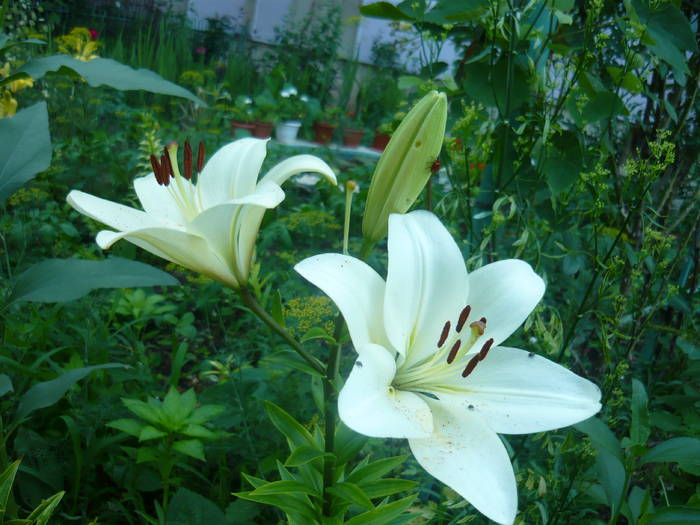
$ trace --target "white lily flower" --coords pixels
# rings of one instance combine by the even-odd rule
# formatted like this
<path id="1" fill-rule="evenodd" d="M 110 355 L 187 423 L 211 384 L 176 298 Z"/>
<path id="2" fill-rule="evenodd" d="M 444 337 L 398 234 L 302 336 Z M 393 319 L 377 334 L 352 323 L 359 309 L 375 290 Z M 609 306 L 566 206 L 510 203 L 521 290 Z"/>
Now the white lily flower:
<path id="1" fill-rule="evenodd" d="M 356 258 L 338 254 L 323 254 L 302 261 L 294 268 L 333 299 L 345 318 L 358 358 L 339 396 L 339 416 L 354 431 L 373 437 L 407 438 L 415 458 L 432 475 L 455 490 L 490 519 L 503 524 L 513 523 L 517 510 L 517 494 L 514 474 L 506 449 L 497 434 L 520 434 L 544 431 L 569 425 L 590 417 L 601 408 L 599 387 L 549 360 L 529 352 L 499 345 L 525 321 L 544 293 L 544 282 L 527 263 L 516 259 L 495 262 L 468 274 L 457 244 L 434 215 L 422 210 L 403 215 L 394 214 L 389 217 L 388 272 L 386 283 L 371 267 Z"/>
<path id="2" fill-rule="evenodd" d="M 196 184 L 191 179 L 193 170 L 192 151 L 186 143 L 183 174 L 177 166 L 176 146 L 166 148 L 168 153 L 159 160 L 152 156 L 154 174 L 134 179 L 134 187 L 144 211 L 129 207 L 76 190 L 70 192 L 66 200 L 78 211 L 114 229 L 100 231 L 95 239 L 102 249 L 106 249 L 122 238 L 160 257 L 206 275 L 234 288 L 247 282 L 258 231 L 265 211 L 278 205 L 285 197 L 280 185 L 298 173 L 317 172 L 336 184 L 334 172 L 324 161 L 312 155 L 298 155 L 280 162 L 258 181 L 258 174 L 266 154 L 266 140 L 244 138 L 220 148 L 204 166 L 204 150 L 201 144 L 195 171 L 200 172 Z"/>

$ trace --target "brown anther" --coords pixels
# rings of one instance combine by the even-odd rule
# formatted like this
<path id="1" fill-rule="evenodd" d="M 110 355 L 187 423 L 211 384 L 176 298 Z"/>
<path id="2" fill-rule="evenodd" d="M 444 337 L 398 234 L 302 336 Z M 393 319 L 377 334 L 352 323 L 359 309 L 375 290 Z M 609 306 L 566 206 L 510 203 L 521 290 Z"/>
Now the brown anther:
<path id="1" fill-rule="evenodd" d="M 192 149 L 188 141 L 186 141 L 184 147 L 184 176 L 186 180 L 191 180 L 192 176 L 193 158 Z"/>
<path id="2" fill-rule="evenodd" d="M 161 170 L 161 166 L 158 161 L 157 157 L 155 155 L 151 154 L 150 156 L 150 160 L 154 175 L 159 185 L 162 185 L 160 174 Z"/>
<path id="3" fill-rule="evenodd" d="M 445 324 L 442 331 L 437 345 L 439 349 L 441 347 L 442 347 L 448 337 L 451 325 L 450 321 L 448 320 Z"/>
<path id="4" fill-rule="evenodd" d="M 484 359 L 487 355 L 490 349 L 494 342 L 494 338 L 489 338 L 483 346 L 478 354 L 479 360 L 480 361 Z"/>
<path id="5" fill-rule="evenodd" d="M 451 348 L 447 358 L 447 363 L 450 364 L 453 362 L 461 345 L 461 340 L 457 340 L 453 345 Z"/>
<path id="6" fill-rule="evenodd" d="M 479 362 L 479 358 L 478 354 L 473 357 L 470 360 L 462 373 L 462 377 L 465 378 L 472 372 L 478 363 Z"/>
<path id="7" fill-rule="evenodd" d="M 200 141 L 198 148 L 198 151 L 196 169 L 197 173 L 201 172 L 203 168 L 205 160 L 205 148 L 204 143 Z"/>
<path id="8" fill-rule="evenodd" d="M 471 307 L 468 305 L 464 307 L 464 308 L 461 312 L 456 327 L 456 331 L 459 333 L 462 329 L 467 320 L 468 317 L 471 311 Z"/>
<path id="9" fill-rule="evenodd" d="M 160 174 L 161 184 L 166 186 L 169 185 L 169 179 L 172 173 L 172 170 L 170 164 L 169 158 L 167 154 L 162 155 L 160 160 L 161 170 Z"/>
<path id="10" fill-rule="evenodd" d="M 482 317 L 481 319 L 480 317 L 480 322 L 484 323 L 485 326 L 487 322 L 487 319 L 484 317 Z"/>
<path id="11" fill-rule="evenodd" d="M 165 159 L 164 165 L 165 164 L 167 168 L 166 174 L 167 173 L 170 177 L 174 177 L 174 172 L 171 160 L 167 148 L 164 148 L 164 151 L 163 156 Z"/>
<path id="12" fill-rule="evenodd" d="M 483 335 L 485 330 L 486 325 L 485 320 L 479 320 L 481 321 L 477 321 L 470 323 L 470 328 L 475 329 L 477 330 L 479 335 Z"/>

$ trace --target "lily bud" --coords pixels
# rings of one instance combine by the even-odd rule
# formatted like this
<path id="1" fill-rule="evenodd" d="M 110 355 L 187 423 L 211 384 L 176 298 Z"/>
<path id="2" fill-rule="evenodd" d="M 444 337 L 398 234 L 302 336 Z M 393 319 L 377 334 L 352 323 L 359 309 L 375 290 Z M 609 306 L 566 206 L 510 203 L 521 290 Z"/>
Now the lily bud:
<path id="1" fill-rule="evenodd" d="M 431 174 L 431 168 L 439 154 L 443 141 L 447 116 L 447 102 L 445 94 L 431 91 L 422 98 L 408 113 L 392 136 L 375 169 L 368 192 L 363 219 L 362 229 L 365 241 L 373 244 L 387 235 L 389 215 L 393 213 L 405 213 L 412 205 L 426 184 Z"/>

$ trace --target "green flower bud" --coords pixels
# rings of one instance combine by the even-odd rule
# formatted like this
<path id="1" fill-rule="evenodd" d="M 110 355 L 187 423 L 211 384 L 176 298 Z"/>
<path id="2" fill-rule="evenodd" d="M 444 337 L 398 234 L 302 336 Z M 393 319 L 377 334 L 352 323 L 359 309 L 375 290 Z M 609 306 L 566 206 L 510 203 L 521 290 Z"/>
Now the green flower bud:
<path id="1" fill-rule="evenodd" d="M 447 102 L 445 94 L 431 91 L 422 98 L 405 117 L 393 135 L 377 165 L 371 181 L 365 206 L 362 228 L 365 243 L 374 243 L 387 236 L 388 218 L 391 213 L 405 213 L 412 205 L 426 184 L 431 174 L 431 168 L 438 156 L 443 142 L 447 116 Z"/>

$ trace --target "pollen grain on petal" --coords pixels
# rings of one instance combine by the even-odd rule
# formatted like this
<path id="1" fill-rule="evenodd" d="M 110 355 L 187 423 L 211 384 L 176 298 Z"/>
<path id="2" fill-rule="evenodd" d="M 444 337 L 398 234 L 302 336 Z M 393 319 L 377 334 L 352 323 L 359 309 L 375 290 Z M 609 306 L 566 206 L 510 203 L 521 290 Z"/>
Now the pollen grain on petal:
<path id="1" fill-rule="evenodd" d="M 471 311 L 471 307 L 472 306 L 468 305 L 463 308 L 463 309 L 460 314 L 457 325 L 456 326 L 456 331 L 459 333 L 462 329 L 467 320 L 469 315 Z"/>
<path id="2" fill-rule="evenodd" d="M 438 342 L 437 347 L 440 348 L 443 346 L 449 334 L 450 328 L 451 328 L 451 324 L 449 320 L 445 323 Z"/>

